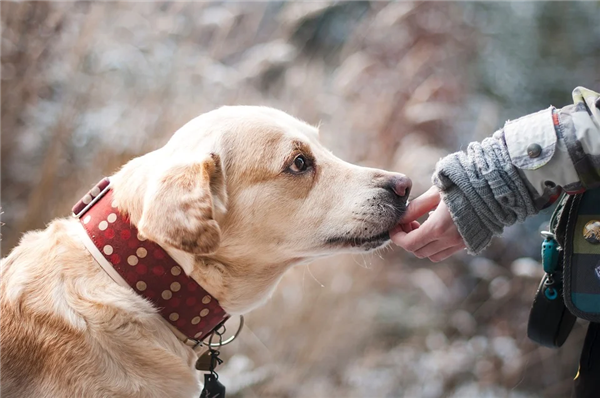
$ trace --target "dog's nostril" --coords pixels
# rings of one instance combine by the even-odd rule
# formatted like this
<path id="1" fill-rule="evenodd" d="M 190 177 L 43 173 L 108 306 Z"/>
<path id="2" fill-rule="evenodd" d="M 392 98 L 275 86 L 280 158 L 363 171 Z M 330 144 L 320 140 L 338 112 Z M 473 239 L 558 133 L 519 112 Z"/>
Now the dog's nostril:
<path id="1" fill-rule="evenodd" d="M 412 186 L 412 181 L 407 177 L 403 175 L 395 175 L 390 178 L 389 184 L 389 188 L 398 196 L 402 198 L 406 198 L 409 194 Z"/>

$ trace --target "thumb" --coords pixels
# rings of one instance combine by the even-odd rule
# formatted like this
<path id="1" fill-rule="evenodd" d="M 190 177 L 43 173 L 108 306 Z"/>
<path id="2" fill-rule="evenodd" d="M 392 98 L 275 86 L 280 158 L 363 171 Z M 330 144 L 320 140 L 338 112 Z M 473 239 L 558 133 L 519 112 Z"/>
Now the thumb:
<path id="1" fill-rule="evenodd" d="M 400 221 L 403 225 L 415 220 L 426 214 L 437 207 L 441 200 L 441 196 L 437 187 L 432 186 L 428 191 L 411 201 L 408 206 L 406 213 L 402 217 Z"/>

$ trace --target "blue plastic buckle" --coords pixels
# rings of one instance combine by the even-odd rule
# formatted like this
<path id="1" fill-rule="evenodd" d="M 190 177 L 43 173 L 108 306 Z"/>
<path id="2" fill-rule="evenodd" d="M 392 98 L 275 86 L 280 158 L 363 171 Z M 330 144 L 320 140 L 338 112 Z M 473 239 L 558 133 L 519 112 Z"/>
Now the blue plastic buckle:
<path id="1" fill-rule="evenodd" d="M 558 243 L 555 239 L 555 235 L 547 231 L 543 231 L 541 234 L 545 239 L 542 244 L 541 249 L 542 265 L 545 272 L 549 274 L 556 272 L 558 265 L 559 256 Z"/>

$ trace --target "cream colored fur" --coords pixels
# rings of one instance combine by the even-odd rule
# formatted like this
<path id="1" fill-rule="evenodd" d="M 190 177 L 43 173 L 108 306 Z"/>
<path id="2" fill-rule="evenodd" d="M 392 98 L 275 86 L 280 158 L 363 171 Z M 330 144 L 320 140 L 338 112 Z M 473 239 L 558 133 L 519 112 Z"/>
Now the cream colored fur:
<path id="1" fill-rule="evenodd" d="M 180 129 L 164 147 L 131 161 L 111 178 L 115 197 L 121 211 L 127 212 L 142 234 L 163 246 L 187 273 L 218 299 L 224 309 L 231 314 L 244 314 L 267 300 L 285 271 L 294 265 L 343 251 L 367 251 L 386 244 L 385 232 L 396 224 L 405 204 L 390 192 L 389 181 L 399 176 L 384 171 L 355 166 L 338 159 L 319 143 L 316 129 L 280 111 L 259 107 L 224 107 L 196 118 Z M 198 397 L 200 390 L 198 373 L 193 367 L 197 355 L 176 338 L 151 305 L 132 290 L 115 283 L 93 259 L 82 243 L 76 219 L 56 219 L 44 230 L 27 233 L 16 248 L 2 262 L 1 296 L 1 391 L 3 397 Z M 312 164 L 306 171 L 298 171 L 293 162 L 300 154 Z"/>

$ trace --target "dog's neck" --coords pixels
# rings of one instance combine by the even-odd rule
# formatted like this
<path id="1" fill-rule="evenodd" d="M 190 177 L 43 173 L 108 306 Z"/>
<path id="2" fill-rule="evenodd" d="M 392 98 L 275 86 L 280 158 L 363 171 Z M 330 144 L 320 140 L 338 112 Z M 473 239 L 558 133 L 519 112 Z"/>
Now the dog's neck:
<path id="1" fill-rule="evenodd" d="M 260 306 L 269 299 L 284 273 L 291 267 L 297 263 L 297 261 L 267 263 L 263 262 L 254 264 L 249 260 L 229 260 L 219 256 L 219 252 L 212 256 L 198 256 L 175 249 L 166 247 L 166 250 L 173 259 L 179 263 L 186 274 L 195 280 L 216 298 L 229 315 L 238 315 L 246 313 Z"/>

